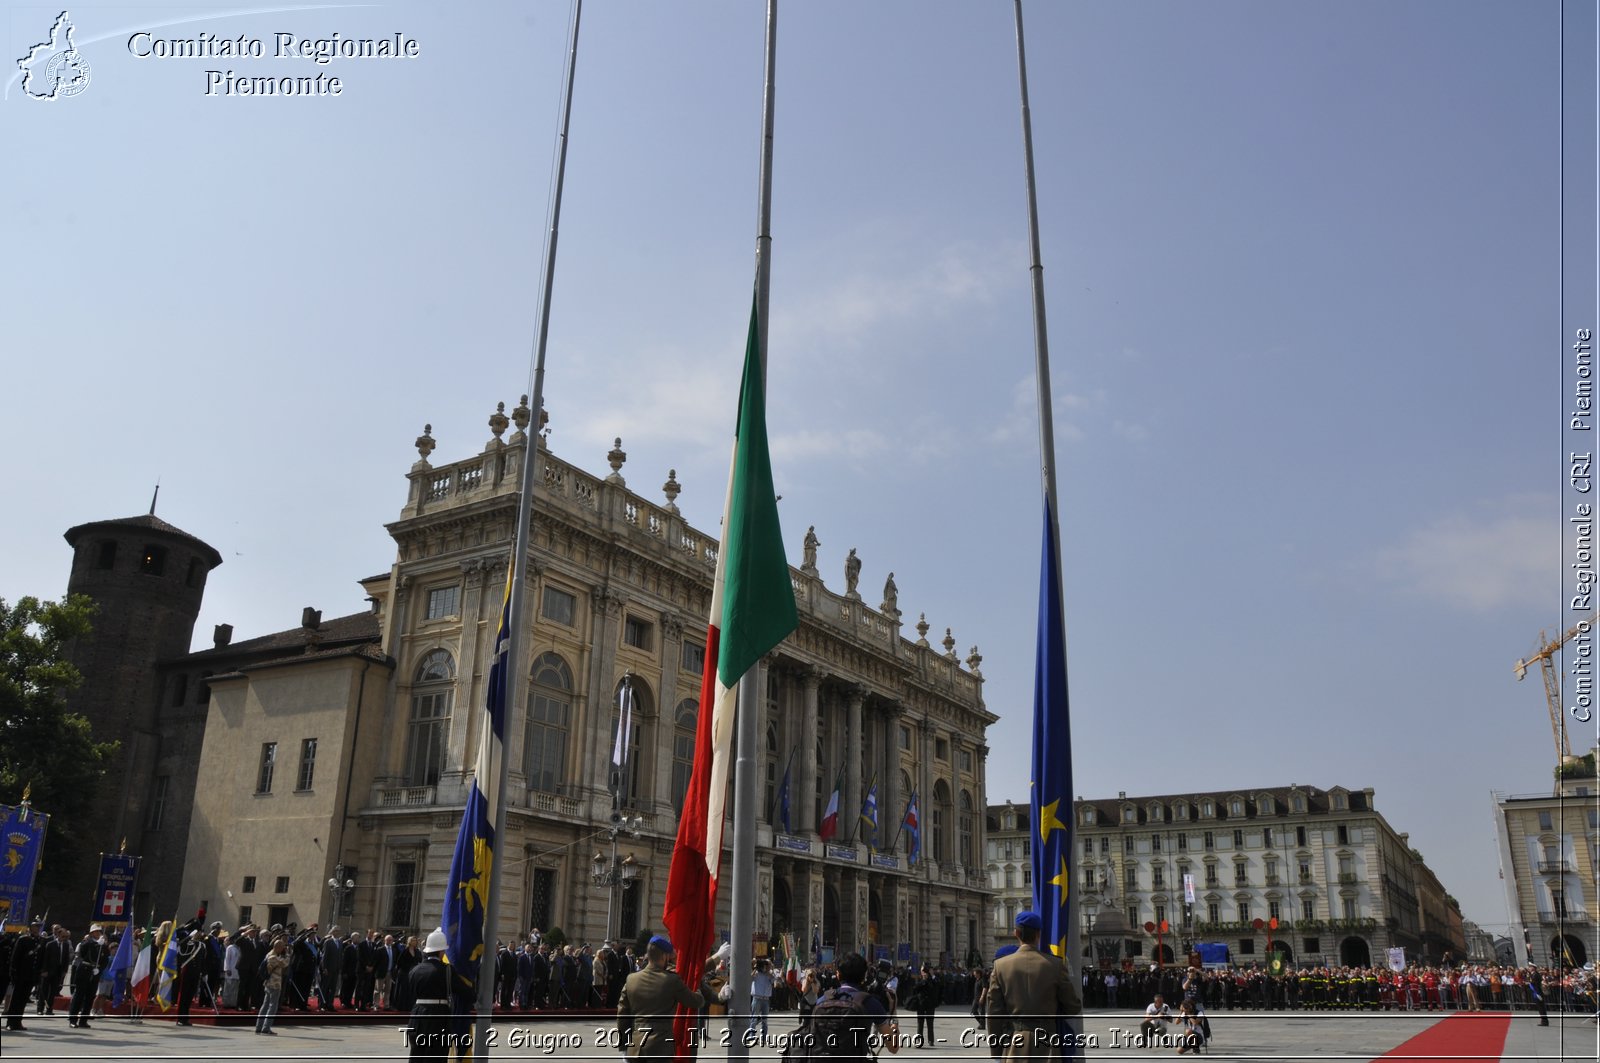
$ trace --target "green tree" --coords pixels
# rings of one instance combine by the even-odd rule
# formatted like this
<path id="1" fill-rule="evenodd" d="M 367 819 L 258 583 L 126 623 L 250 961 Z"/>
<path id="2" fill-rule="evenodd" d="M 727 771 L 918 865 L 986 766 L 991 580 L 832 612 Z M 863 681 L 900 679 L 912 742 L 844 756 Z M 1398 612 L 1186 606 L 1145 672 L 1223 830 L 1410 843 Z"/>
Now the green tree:
<path id="1" fill-rule="evenodd" d="M 56 876 L 66 874 L 72 863 L 69 855 L 82 849 L 82 831 L 102 779 L 119 744 L 95 742 L 88 719 L 67 711 L 66 695 L 82 681 L 79 671 L 67 658 L 66 647 L 89 631 L 96 606 L 87 596 L 73 595 L 58 603 L 23 597 L 11 606 L 0 598 L 0 804 L 16 805 L 27 787 L 32 807 L 51 816 L 38 884 L 62 885 Z"/>

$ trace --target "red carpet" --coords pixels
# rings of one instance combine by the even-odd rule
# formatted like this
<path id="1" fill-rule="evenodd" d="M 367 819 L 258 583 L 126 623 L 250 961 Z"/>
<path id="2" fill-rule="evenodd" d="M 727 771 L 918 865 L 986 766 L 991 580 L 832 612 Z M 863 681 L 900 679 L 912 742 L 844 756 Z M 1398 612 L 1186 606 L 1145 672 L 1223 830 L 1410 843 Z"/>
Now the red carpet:
<path id="1" fill-rule="evenodd" d="M 1386 1053 L 1381 1059 L 1426 1059 L 1442 1063 L 1473 1060 L 1500 1060 L 1511 1023 L 1510 1013 L 1456 1013 L 1438 1022 Z"/>

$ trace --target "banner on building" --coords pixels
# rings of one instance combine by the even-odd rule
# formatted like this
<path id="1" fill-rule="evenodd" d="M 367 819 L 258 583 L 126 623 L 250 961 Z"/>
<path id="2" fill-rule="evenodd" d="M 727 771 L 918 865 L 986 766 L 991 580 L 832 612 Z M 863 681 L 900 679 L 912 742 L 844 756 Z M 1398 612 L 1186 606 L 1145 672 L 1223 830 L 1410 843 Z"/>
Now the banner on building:
<path id="1" fill-rule="evenodd" d="M 29 916 L 31 894 L 36 874 L 40 865 L 49 816 L 31 809 L 25 795 L 21 806 L 0 806 L 0 882 L 0 922 L 8 929 L 25 925 Z"/>
<path id="2" fill-rule="evenodd" d="M 1191 873 L 1185 873 L 1182 877 L 1185 903 L 1192 905 L 1196 903 L 1196 895 L 1194 877 Z"/>
<path id="3" fill-rule="evenodd" d="M 100 874 L 94 902 L 92 920 L 103 925 L 108 932 L 115 926 L 124 926 L 130 922 L 139 857 L 120 854 L 102 854 Z"/>
<path id="4" fill-rule="evenodd" d="M 1395 972 L 1403 972 L 1406 967 L 1406 956 L 1404 947 L 1392 947 L 1387 950 L 1387 960 L 1389 968 Z"/>

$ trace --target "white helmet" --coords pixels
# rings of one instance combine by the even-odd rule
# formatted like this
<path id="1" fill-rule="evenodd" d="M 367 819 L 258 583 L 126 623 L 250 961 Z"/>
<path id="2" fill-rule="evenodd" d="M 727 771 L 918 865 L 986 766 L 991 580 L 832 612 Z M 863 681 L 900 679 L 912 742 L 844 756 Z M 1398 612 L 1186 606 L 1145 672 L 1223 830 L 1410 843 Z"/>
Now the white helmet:
<path id="1" fill-rule="evenodd" d="M 441 953 L 448 950 L 448 940 L 442 928 L 438 928 L 428 934 L 423 951 L 430 954 Z"/>

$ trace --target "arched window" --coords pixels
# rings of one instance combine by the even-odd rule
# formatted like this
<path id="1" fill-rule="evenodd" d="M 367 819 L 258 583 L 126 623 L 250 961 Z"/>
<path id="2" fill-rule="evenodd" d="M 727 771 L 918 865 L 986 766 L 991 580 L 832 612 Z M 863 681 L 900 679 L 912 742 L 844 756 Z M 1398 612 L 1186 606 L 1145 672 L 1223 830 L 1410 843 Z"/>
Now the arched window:
<path id="1" fill-rule="evenodd" d="M 948 859 L 949 846 L 946 831 L 952 816 L 950 793 L 944 781 L 940 780 L 935 786 L 930 811 L 930 827 L 932 856 L 934 860 L 942 863 Z"/>
<path id="2" fill-rule="evenodd" d="M 415 674 L 406 766 L 406 780 L 408 786 L 429 786 L 437 783 L 444 763 L 446 731 L 451 709 L 455 671 L 453 659 L 447 651 L 440 649 L 428 653 L 419 664 Z"/>
<path id="3" fill-rule="evenodd" d="M 958 825 L 958 854 L 961 864 L 968 867 L 973 865 L 973 850 L 974 814 L 971 794 L 964 788 L 960 794 L 960 803 Z"/>
<path id="4" fill-rule="evenodd" d="M 679 702 L 674 712 L 674 737 L 671 799 L 676 812 L 681 815 L 683 811 L 684 800 L 692 771 L 694 759 L 698 702 L 691 698 Z"/>
<path id="5" fill-rule="evenodd" d="M 524 772 L 529 789 L 558 793 L 562 791 L 565 781 L 566 750 L 570 725 L 573 683 L 571 670 L 565 661 L 555 653 L 545 653 L 535 660 L 532 670 L 524 746 Z"/>

